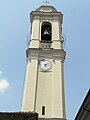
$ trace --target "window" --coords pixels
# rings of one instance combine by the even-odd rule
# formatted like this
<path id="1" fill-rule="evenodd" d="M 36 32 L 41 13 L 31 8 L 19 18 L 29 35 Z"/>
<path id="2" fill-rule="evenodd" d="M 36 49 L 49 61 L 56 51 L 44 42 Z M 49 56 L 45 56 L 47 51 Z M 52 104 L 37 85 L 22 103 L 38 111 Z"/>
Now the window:
<path id="1" fill-rule="evenodd" d="M 42 115 L 45 115 L 45 106 L 42 106 Z"/>
<path id="2" fill-rule="evenodd" d="M 42 23 L 41 32 L 41 41 L 47 43 L 51 41 L 51 23 L 49 22 L 44 22 Z"/>

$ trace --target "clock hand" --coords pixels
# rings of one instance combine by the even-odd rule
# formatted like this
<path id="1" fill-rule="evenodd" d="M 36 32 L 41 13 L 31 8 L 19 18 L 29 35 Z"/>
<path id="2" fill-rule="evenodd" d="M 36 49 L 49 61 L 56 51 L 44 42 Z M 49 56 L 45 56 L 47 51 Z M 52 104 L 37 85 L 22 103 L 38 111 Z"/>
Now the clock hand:
<path id="1" fill-rule="evenodd" d="M 47 65 L 48 64 L 45 64 L 45 68 Z"/>
<path id="2" fill-rule="evenodd" d="M 45 67 L 49 67 L 50 66 L 48 62 L 47 64 L 46 62 Z"/>

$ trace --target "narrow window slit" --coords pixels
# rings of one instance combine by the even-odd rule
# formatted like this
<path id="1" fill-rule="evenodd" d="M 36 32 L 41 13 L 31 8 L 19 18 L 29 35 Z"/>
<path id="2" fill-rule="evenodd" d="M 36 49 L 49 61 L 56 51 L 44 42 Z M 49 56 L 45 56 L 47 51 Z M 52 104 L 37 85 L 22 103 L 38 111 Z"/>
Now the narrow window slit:
<path id="1" fill-rule="evenodd" d="M 45 106 L 42 106 L 42 115 L 45 115 Z"/>

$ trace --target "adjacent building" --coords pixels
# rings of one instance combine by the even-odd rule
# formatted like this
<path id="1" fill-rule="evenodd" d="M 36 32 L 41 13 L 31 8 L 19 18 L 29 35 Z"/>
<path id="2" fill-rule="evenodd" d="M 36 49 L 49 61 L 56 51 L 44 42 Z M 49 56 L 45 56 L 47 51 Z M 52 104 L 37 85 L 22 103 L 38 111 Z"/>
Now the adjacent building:
<path id="1" fill-rule="evenodd" d="M 38 114 L 33 112 L 25 112 L 27 113 L 21 112 L 15 112 L 11 113 L 7 112 L 3 112 L 3 114 L 1 111 L 0 116 L 0 120 L 38 120 Z"/>
<path id="2" fill-rule="evenodd" d="M 90 88 L 89 90 L 80 108 L 78 113 L 77 114 L 76 118 L 74 119 L 77 120 L 90 120 Z"/>

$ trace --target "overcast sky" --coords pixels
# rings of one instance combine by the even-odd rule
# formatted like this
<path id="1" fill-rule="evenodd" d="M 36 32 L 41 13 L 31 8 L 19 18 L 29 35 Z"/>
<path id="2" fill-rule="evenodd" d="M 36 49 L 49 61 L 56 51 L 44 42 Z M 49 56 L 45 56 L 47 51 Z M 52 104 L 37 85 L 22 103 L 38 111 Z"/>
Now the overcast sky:
<path id="1" fill-rule="evenodd" d="M 43 0 L 0 0 L 0 110 L 1 112 L 6 111 L 21 111 L 21 107 L 23 91 L 24 80 L 25 76 L 26 62 L 26 55 L 27 43 L 28 35 L 30 31 L 30 26 L 29 13 L 33 10 L 34 10 L 40 6 L 43 5 Z M 59 11 L 63 13 L 63 35 L 65 39 L 65 41 L 64 48 L 67 54 L 66 56 L 65 65 L 65 84 L 66 100 L 67 116 L 67 120 L 73 120 L 75 117 L 79 109 L 81 104 L 85 97 L 87 92 L 90 87 L 90 0 L 50 0 L 50 5 L 52 5 Z"/>

